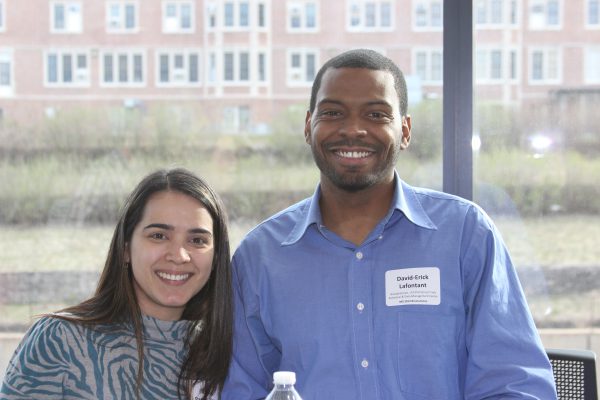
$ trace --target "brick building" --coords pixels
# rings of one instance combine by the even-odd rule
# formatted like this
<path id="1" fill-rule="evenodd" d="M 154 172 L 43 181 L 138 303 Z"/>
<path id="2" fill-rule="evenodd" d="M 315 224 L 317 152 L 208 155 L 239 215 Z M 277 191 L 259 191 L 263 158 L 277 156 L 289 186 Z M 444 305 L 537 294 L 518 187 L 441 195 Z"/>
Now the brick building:
<path id="1" fill-rule="evenodd" d="M 348 48 L 367 47 L 379 50 L 396 60 L 407 76 L 412 96 L 431 98 L 442 94 L 442 0 L 24 0 L 0 0 L 0 112 L 3 119 L 22 120 L 34 117 L 51 117 L 65 108 L 76 106 L 127 108 L 191 103 L 201 106 L 210 125 L 222 132 L 268 132 L 272 117 L 291 104 L 307 104 L 311 82 L 321 62 Z M 477 98 L 518 105 L 555 98 L 557 92 L 600 91 L 600 0 L 474 0 L 473 13 L 475 31 L 474 74 Z"/>

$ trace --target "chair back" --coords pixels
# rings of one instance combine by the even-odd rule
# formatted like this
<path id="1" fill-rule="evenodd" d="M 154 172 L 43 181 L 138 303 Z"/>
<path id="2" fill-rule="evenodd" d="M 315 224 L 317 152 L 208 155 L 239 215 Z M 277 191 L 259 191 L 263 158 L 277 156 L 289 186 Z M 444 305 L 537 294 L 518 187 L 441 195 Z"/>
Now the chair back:
<path id="1" fill-rule="evenodd" d="M 547 354 L 551 362 L 558 396 L 558 400 L 598 400 L 596 376 L 596 356 L 594 352 L 589 350 L 561 349 L 546 349 Z"/>

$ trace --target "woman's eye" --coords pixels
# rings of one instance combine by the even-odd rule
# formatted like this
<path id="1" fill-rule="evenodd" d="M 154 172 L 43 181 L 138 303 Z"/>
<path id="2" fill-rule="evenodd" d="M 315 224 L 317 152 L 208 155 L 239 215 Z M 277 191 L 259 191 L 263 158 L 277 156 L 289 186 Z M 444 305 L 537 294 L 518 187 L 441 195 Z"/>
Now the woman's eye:
<path id="1" fill-rule="evenodd" d="M 165 238 L 165 235 L 163 233 L 157 232 L 153 232 L 155 233 L 150 234 L 150 238 L 158 240 L 161 240 Z"/>
<path id="2" fill-rule="evenodd" d="M 206 245 L 207 244 L 207 240 L 203 239 L 205 238 L 198 237 L 196 238 L 191 239 L 191 241 L 194 245 L 198 245 L 198 246 L 202 245 Z"/>

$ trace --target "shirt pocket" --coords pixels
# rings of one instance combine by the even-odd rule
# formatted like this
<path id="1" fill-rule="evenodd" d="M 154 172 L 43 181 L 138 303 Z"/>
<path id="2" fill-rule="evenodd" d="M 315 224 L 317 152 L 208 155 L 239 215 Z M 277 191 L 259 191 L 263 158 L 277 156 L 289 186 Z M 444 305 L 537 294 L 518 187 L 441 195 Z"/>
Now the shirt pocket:
<path id="1" fill-rule="evenodd" d="M 458 378 L 457 339 L 457 317 L 451 315 L 436 313 L 414 312 L 398 312 L 398 346 L 397 363 L 398 381 L 401 391 L 407 395 L 406 399 L 448 400 L 460 398 Z"/>

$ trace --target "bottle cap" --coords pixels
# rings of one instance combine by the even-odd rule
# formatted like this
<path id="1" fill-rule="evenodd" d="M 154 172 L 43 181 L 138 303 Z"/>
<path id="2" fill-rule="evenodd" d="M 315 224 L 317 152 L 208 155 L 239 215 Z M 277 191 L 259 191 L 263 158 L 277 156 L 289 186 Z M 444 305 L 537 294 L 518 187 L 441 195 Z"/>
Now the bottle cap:
<path id="1" fill-rule="evenodd" d="M 276 371 L 278 372 L 274 372 L 273 376 L 274 384 L 292 385 L 295 384 L 296 380 L 296 376 L 295 372 L 287 371 Z"/>

